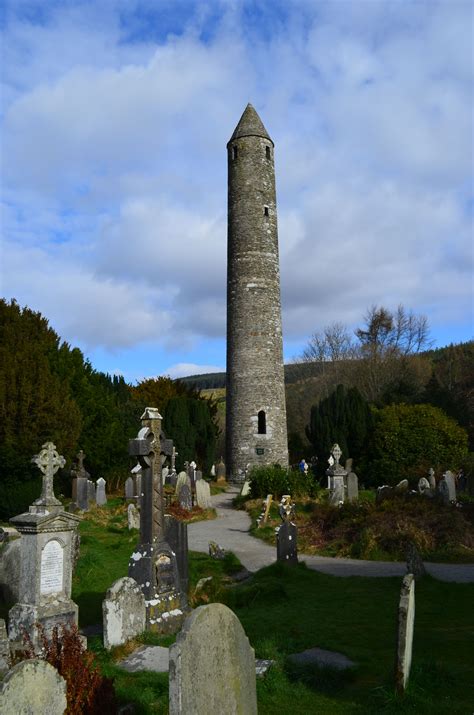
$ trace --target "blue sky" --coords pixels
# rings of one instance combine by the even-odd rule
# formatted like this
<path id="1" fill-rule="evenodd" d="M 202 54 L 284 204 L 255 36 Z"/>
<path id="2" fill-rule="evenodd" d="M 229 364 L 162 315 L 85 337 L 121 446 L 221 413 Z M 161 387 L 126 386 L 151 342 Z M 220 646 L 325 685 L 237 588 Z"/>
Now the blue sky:
<path id="1" fill-rule="evenodd" d="M 276 145 L 276 159 L 285 360 L 300 353 L 311 333 L 336 320 L 355 328 L 371 304 L 394 308 L 400 303 L 428 317 L 435 342 L 440 345 L 473 338 L 472 231 L 473 104 L 472 3 L 459 0 L 421 2 L 373 0 L 210 2 L 107 0 L 96 2 L 15 2 L 2 3 L 2 295 L 42 312 L 65 341 L 80 347 L 98 370 L 121 373 L 130 381 L 162 374 L 179 375 L 225 368 L 226 188 L 226 144 L 248 101 L 255 106 Z"/>

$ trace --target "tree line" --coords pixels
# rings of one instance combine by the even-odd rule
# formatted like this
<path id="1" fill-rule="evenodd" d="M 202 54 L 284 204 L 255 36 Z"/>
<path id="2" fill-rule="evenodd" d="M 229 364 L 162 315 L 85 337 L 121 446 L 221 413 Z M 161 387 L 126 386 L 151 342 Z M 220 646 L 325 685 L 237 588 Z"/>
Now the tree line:
<path id="1" fill-rule="evenodd" d="M 12 301 L 0 300 L 0 516 L 10 516 L 27 507 L 39 494 L 40 474 L 30 461 L 45 441 L 53 441 L 67 460 L 69 468 L 80 448 L 86 453 L 85 465 L 93 478 L 104 477 L 113 488 L 126 477 L 130 464 L 127 447 L 129 439 L 135 437 L 140 425 L 140 416 L 146 406 L 158 406 L 163 417 L 163 429 L 174 441 L 179 454 L 177 464 L 179 469 L 185 460 L 194 459 L 207 472 L 215 459 L 214 451 L 218 432 L 215 419 L 217 408 L 213 401 L 202 398 L 197 389 L 166 377 L 145 380 L 134 386 L 128 385 L 122 376 L 112 376 L 95 370 L 79 349 L 61 340 L 42 315 Z M 58 488 L 66 494 L 70 493 L 71 481 L 67 469 L 57 478 Z"/>

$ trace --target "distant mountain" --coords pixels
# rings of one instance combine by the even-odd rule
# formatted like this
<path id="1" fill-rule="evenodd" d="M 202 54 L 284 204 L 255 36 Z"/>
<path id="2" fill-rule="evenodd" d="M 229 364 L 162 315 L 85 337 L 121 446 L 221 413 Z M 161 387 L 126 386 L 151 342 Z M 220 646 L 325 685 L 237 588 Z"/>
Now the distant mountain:
<path id="1" fill-rule="evenodd" d="M 225 388 L 226 384 L 226 372 L 217 372 L 213 373 L 199 374 L 180 378 L 176 378 L 188 385 L 200 389 L 216 389 Z M 285 384 L 291 384 L 307 378 L 319 376 L 322 370 L 321 364 L 317 363 L 301 363 L 299 364 L 293 363 L 284 365 Z"/>

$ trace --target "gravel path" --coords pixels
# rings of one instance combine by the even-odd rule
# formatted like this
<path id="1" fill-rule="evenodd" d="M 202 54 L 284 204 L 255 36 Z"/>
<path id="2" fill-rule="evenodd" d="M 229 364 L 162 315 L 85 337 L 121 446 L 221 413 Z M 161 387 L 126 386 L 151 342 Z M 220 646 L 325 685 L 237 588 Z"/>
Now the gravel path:
<path id="1" fill-rule="evenodd" d="M 238 492 L 234 487 L 225 492 L 211 498 L 218 515 L 216 520 L 191 523 L 188 527 L 189 549 L 207 553 L 209 542 L 214 541 L 227 550 L 234 552 L 244 566 L 250 571 L 255 571 L 274 562 L 276 558 L 276 548 L 252 536 L 248 532 L 251 523 L 250 518 L 245 511 L 232 509 L 232 501 Z M 314 556 L 299 554 L 300 561 L 305 561 L 309 568 L 328 574 L 341 577 L 356 576 L 376 577 L 401 576 L 406 573 L 405 563 L 395 562 L 365 561 L 351 559 Z M 428 573 L 439 580 L 462 582 L 474 582 L 474 564 L 444 564 L 424 563 Z"/>

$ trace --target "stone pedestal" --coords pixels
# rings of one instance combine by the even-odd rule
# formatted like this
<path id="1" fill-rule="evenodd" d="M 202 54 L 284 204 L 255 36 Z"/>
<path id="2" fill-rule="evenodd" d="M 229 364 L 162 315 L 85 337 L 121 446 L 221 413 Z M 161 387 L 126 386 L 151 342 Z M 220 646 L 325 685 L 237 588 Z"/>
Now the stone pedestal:
<path id="1" fill-rule="evenodd" d="M 11 522 L 22 535 L 20 546 L 20 567 L 19 600 L 9 612 L 9 639 L 15 641 L 22 641 L 23 629 L 30 635 L 35 649 L 39 644 L 37 623 L 41 624 L 49 636 L 54 626 L 66 623 L 77 624 L 78 614 L 78 607 L 71 599 L 71 587 L 73 556 L 73 543 L 76 530 L 80 520 L 78 516 L 57 509 L 51 513 L 48 509 L 37 511 L 38 507 L 32 506 L 30 511 L 13 518 Z"/>

